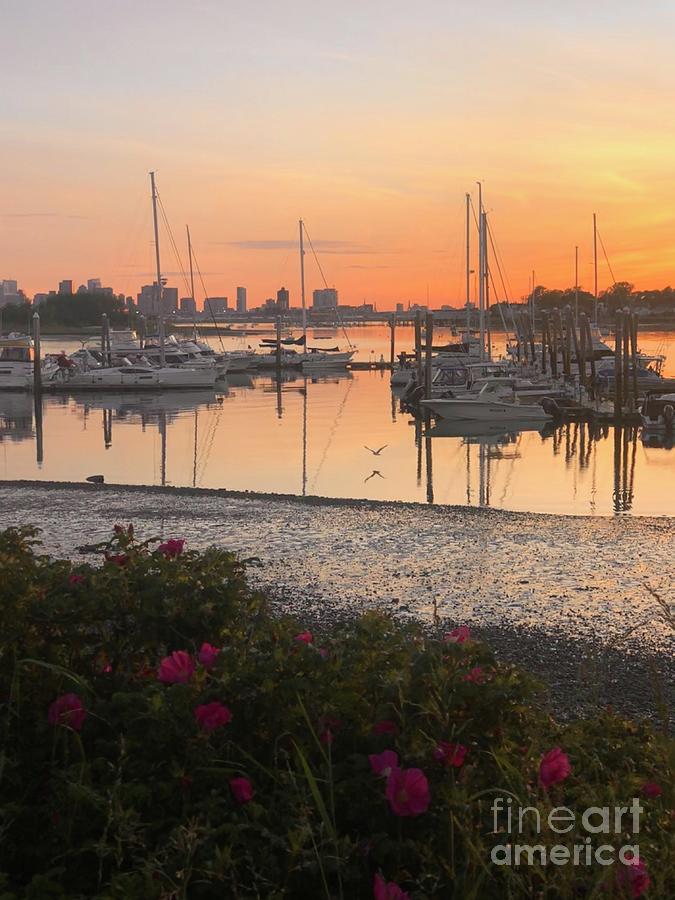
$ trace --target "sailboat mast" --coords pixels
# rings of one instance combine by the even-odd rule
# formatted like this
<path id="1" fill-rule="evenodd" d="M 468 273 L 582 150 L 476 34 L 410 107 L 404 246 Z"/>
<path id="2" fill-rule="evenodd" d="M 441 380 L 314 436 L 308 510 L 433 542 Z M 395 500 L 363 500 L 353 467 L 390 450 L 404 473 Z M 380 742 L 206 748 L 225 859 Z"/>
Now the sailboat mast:
<path id="1" fill-rule="evenodd" d="M 194 305 L 194 309 L 193 320 L 196 329 L 196 302 L 194 288 L 193 265 L 191 238 L 188 224 L 186 226 L 188 249 L 189 269 L 191 298 Z"/>
<path id="2" fill-rule="evenodd" d="M 466 321 L 467 343 L 469 339 L 471 323 L 470 306 L 470 195 L 467 191 L 466 196 Z"/>
<path id="3" fill-rule="evenodd" d="M 575 246 L 575 324 L 578 328 L 579 316 L 579 298 L 578 294 L 579 290 L 578 285 L 578 246 Z"/>
<path id="4" fill-rule="evenodd" d="M 488 250 L 488 226 L 487 213 L 483 212 L 483 235 L 484 257 L 485 283 L 485 305 L 486 337 L 487 341 L 486 348 L 486 359 L 491 362 L 491 336 L 490 313 L 489 288 L 489 273 Z"/>
<path id="5" fill-rule="evenodd" d="M 302 321 L 302 326 L 305 350 L 306 348 L 306 333 L 307 329 L 306 312 L 305 284 L 304 263 L 304 238 L 303 234 L 304 226 L 301 218 L 299 221 L 299 236 L 300 258 L 301 282 Z"/>
<path id="6" fill-rule="evenodd" d="M 478 214 L 479 236 L 479 312 L 480 338 L 480 360 L 483 361 L 485 356 L 485 312 L 484 307 L 485 297 L 484 293 L 485 287 L 485 240 L 483 228 L 483 217 L 482 186 L 481 182 L 477 182 L 479 194 L 479 209 Z"/>
<path id="7" fill-rule="evenodd" d="M 165 333 L 163 309 L 162 286 L 160 252 L 157 210 L 157 195 L 155 181 L 155 172 L 150 172 L 152 198 L 153 218 L 156 258 L 156 272 L 158 299 L 158 320 L 160 351 L 160 364 L 163 368 L 165 364 Z"/>
<path id="8" fill-rule="evenodd" d="M 597 324 L 598 316 L 597 317 L 598 295 L 598 269 L 597 246 L 597 229 L 596 214 L 593 212 L 593 235 L 594 257 L 594 323 Z"/>

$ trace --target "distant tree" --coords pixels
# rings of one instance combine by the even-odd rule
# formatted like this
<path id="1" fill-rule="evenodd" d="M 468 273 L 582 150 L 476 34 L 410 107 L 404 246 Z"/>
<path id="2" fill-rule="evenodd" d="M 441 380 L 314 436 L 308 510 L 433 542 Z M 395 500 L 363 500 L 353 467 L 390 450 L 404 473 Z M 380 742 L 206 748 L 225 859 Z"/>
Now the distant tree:
<path id="1" fill-rule="evenodd" d="M 129 321 L 129 314 L 124 303 L 119 298 L 95 293 L 79 293 L 70 295 L 59 295 L 51 296 L 38 307 L 33 308 L 29 303 L 11 304 L 2 309 L 3 322 L 8 326 L 20 327 L 24 330 L 29 329 L 31 317 L 35 311 L 39 312 L 41 323 L 67 328 L 100 325 L 103 313 L 107 315 L 111 325 L 115 326 L 126 325 Z"/>

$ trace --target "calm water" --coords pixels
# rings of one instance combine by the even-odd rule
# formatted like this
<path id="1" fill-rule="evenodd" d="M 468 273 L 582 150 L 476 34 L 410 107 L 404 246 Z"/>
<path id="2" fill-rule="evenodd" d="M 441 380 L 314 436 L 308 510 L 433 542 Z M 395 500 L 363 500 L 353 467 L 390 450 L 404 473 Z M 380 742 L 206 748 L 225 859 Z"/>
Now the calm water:
<path id="1" fill-rule="evenodd" d="M 399 406 L 389 387 L 389 373 L 357 372 L 318 378 L 291 376 L 278 388 L 268 376 L 234 376 L 211 392 L 152 394 L 89 394 L 44 397 L 42 459 L 38 459 L 32 397 L 20 394 L 0 394 L 0 478 L 80 481 L 92 474 L 103 474 L 109 483 L 161 484 L 344 497 L 477 505 L 516 510 L 604 515 L 621 514 L 672 515 L 675 508 L 675 448 L 646 445 L 636 429 L 595 429 L 582 423 L 519 433 L 454 434 L 437 428 L 427 435 Z M 378 325 L 349 331 L 361 359 L 388 357 L 388 330 Z M 642 350 L 669 352 L 669 371 L 674 375 L 675 335 L 659 333 L 640 337 Z M 80 342 L 62 338 L 47 340 L 45 350 L 76 349 Z M 412 341 L 409 328 L 397 331 L 397 349 L 410 349 Z M 344 345 L 344 335 L 323 330 L 317 334 Z M 374 457 L 363 445 L 376 449 L 387 444 L 381 455 Z M 227 339 L 226 348 L 241 346 L 241 339 Z"/>

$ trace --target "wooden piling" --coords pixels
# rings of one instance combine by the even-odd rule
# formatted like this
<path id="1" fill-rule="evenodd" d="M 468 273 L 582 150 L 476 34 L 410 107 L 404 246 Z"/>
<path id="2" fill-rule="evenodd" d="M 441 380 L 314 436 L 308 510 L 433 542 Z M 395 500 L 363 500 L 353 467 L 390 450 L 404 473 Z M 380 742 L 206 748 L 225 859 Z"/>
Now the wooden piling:
<path id="1" fill-rule="evenodd" d="M 281 317 L 277 316 L 275 320 L 276 328 L 276 365 L 278 380 L 280 383 L 280 377 L 282 357 L 281 348 L 282 350 L 281 341 Z M 306 352 L 306 347 L 303 347 L 303 352 Z"/>
<path id="2" fill-rule="evenodd" d="M 622 395 L 623 407 L 627 409 L 632 412 L 630 396 L 631 390 L 629 361 L 630 363 L 629 339 L 630 341 L 630 314 L 628 309 L 624 309 L 623 314 L 623 339 L 622 362 Z"/>
<path id="3" fill-rule="evenodd" d="M 623 407 L 622 400 L 622 387 L 623 373 L 622 360 L 623 338 L 623 313 L 619 310 L 616 315 L 615 334 L 614 375 L 614 415 L 617 422 L 621 420 Z"/>
<path id="4" fill-rule="evenodd" d="M 574 357 L 577 363 L 578 370 L 581 378 L 581 372 L 580 355 L 579 340 L 570 304 L 565 307 L 565 319 L 568 343 L 568 352 L 570 360 L 570 375 L 571 373 L 571 365 L 572 345 L 574 349 Z"/>
<path id="5" fill-rule="evenodd" d="M 630 316 L 630 333 L 631 353 L 632 375 L 632 381 L 634 404 L 633 411 L 638 408 L 638 375 L 637 371 L 638 365 L 638 350 L 637 346 L 638 324 L 638 319 L 637 314 L 633 313 Z"/>
<path id="6" fill-rule="evenodd" d="M 425 389 L 425 398 L 430 400 L 431 396 L 432 362 L 433 340 L 433 314 L 429 310 L 426 314 L 425 331 L 426 344 L 425 349 L 424 383 Z"/>
<path id="7" fill-rule="evenodd" d="M 542 310 L 541 315 L 541 338 L 542 350 L 541 357 L 542 373 L 546 375 L 547 369 L 546 358 L 548 343 L 548 316 L 546 312 Z"/>
<path id="8" fill-rule="evenodd" d="M 395 357 L 395 340 L 396 320 L 396 316 L 394 312 L 390 318 L 390 365 L 393 371 Z"/>
<path id="9" fill-rule="evenodd" d="M 421 328 L 421 311 L 417 310 L 415 314 L 414 330 L 415 350 L 415 355 L 417 378 L 417 383 L 422 384 L 422 351 Z"/>
<path id="10" fill-rule="evenodd" d="M 586 344 L 586 352 L 590 367 L 590 390 L 591 398 L 595 399 L 596 381 L 596 374 L 595 359 L 592 335 L 589 321 L 586 314 L 581 314 L 580 319 L 585 332 Z"/>
<path id="11" fill-rule="evenodd" d="M 550 319 L 550 323 L 549 327 L 550 331 L 550 359 L 552 376 L 555 380 L 558 375 L 558 346 L 555 314 L 553 313 Z"/>
<path id="12" fill-rule="evenodd" d="M 42 391 L 41 368 L 41 351 L 40 328 L 40 318 L 37 312 L 33 316 L 32 320 L 33 342 L 33 386 L 34 394 L 36 398 L 40 396 Z"/>

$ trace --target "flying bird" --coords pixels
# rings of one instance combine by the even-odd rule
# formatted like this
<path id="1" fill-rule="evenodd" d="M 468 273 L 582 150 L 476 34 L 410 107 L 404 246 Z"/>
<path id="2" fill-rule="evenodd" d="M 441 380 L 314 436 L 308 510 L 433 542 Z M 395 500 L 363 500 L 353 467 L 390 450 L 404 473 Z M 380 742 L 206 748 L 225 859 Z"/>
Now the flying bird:
<path id="1" fill-rule="evenodd" d="M 364 445 L 364 449 L 366 449 L 370 451 L 374 456 L 379 456 L 384 449 L 389 445 L 386 444 L 382 446 L 379 449 L 375 450 Z"/>
<path id="2" fill-rule="evenodd" d="M 364 478 L 364 483 L 365 483 L 377 475 L 381 478 L 385 477 L 377 470 L 373 470 L 372 474 L 370 475 L 365 479 Z"/>

